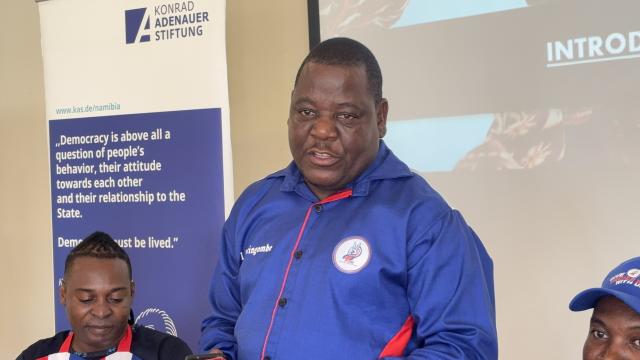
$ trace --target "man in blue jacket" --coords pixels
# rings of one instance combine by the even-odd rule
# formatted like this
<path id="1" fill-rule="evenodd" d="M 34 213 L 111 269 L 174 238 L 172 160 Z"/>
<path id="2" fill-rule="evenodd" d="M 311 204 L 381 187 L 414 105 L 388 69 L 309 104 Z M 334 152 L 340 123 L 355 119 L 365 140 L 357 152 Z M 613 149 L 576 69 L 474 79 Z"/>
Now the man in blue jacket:
<path id="1" fill-rule="evenodd" d="M 304 60 L 298 72 L 292 95 L 288 122 L 290 147 L 294 160 L 288 167 L 249 186 L 237 201 L 224 227 L 219 261 L 212 279 L 210 296 L 213 312 L 203 323 L 201 345 L 204 351 L 222 351 L 228 359 L 440 359 L 497 359 L 497 349 L 492 262 L 480 240 L 464 221 L 422 178 L 416 175 L 390 151 L 381 139 L 385 135 L 388 103 L 382 96 L 382 76 L 376 59 L 364 45 L 350 39 L 336 38 L 318 44 Z"/>

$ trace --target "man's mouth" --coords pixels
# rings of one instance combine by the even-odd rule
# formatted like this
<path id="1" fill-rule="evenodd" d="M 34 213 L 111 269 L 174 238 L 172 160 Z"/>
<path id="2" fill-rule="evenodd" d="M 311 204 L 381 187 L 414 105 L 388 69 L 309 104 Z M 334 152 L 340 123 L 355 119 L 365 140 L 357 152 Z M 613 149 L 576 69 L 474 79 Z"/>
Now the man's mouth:
<path id="1" fill-rule="evenodd" d="M 326 167 L 334 165 L 335 163 L 339 161 L 339 157 L 329 152 L 317 150 L 312 150 L 307 153 L 312 164 L 317 166 Z"/>
<path id="2" fill-rule="evenodd" d="M 113 330 L 113 326 L 107 325 L 89 325 L 85 327 L 88 332 L 94 335 L 104 335 L 109 333 Z"/>

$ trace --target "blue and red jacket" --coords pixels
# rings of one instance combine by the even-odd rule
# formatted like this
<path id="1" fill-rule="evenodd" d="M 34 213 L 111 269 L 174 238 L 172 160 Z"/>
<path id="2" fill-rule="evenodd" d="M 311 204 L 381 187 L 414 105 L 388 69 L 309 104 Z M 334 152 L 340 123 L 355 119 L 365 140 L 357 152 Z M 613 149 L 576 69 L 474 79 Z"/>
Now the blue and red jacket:
<path id="1" fill-rule="evenodd" d="M 379 151 L 373 164 L 343 191 L 320 201 L 308 188 L 295 164 L 251 185 L 239 198 L 224 226 L 219 261 L 212 279 L 210 294 L 213 313 L 202 322 L 201 350 L 220 348 L 230 359 L 253 360 L 268 358 L 272 360 L 327 359 L 498 359 L 492 262 L 480 240 L 458 212 L 454 210 L 419 176 L 414 174 L 381 141 Z"/>

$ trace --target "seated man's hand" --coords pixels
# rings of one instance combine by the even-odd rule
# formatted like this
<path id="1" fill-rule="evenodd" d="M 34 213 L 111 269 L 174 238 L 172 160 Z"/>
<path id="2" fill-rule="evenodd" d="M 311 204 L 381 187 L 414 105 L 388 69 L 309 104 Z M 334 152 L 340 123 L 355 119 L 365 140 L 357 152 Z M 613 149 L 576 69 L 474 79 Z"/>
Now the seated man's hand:
<path id="1" fill-rule="evenodd" d="M 227 359 L 223 352 L 216 348 L 212 348 L 214 349 L 211 349 L 210 354 L 215 355 L 217 356 L 210 359 L 212 360 L 225 360 Z"/>

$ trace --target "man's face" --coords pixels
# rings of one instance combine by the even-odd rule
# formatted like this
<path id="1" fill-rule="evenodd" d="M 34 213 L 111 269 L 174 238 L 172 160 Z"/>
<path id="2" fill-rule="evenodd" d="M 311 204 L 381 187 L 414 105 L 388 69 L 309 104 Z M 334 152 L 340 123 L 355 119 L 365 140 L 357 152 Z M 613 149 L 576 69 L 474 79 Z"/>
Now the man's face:
<path id="1" fill-rule="evenodd" d="M 306 64 L 302 70 L 297 84 L 292 93 L 288 124 L 290 149 L 295 162 L 302 173 L 308 186 L 321 200 L 341 189 L 363 172 L 370 163 L 374 160 L 378 150 L 379 139 L 385 135 L 388 104 L 384 98 L 377 105 L 368 89 L 364 66 L 348 66 L 326 65 L 311 62 Z"/>
<path id="2" fill-rule="evenodd" d="M 621 301 L 614 297 L 605 297 L 598 302 L 594 310 L 591 320 L 589 333 L 583 349 L 583 360 L 609 359 L 632 359 L 636 360 L 640 359 L 640 315 Z"/>
<path id="3" fill-rule="evenodd" d="M 124 334 L 126 328 L 132 302 L 134 290 L 125 261 L 118 259 L 103 259 L 88 257 L 79 257 L 74 260 L 69 270 L 64 283 L 60 290 L 61 302 L 65 307 L 74 334 L 72 346 L 75 351 L 84 352 L 91 352 L 104 350 L 117 344 Z"/>

